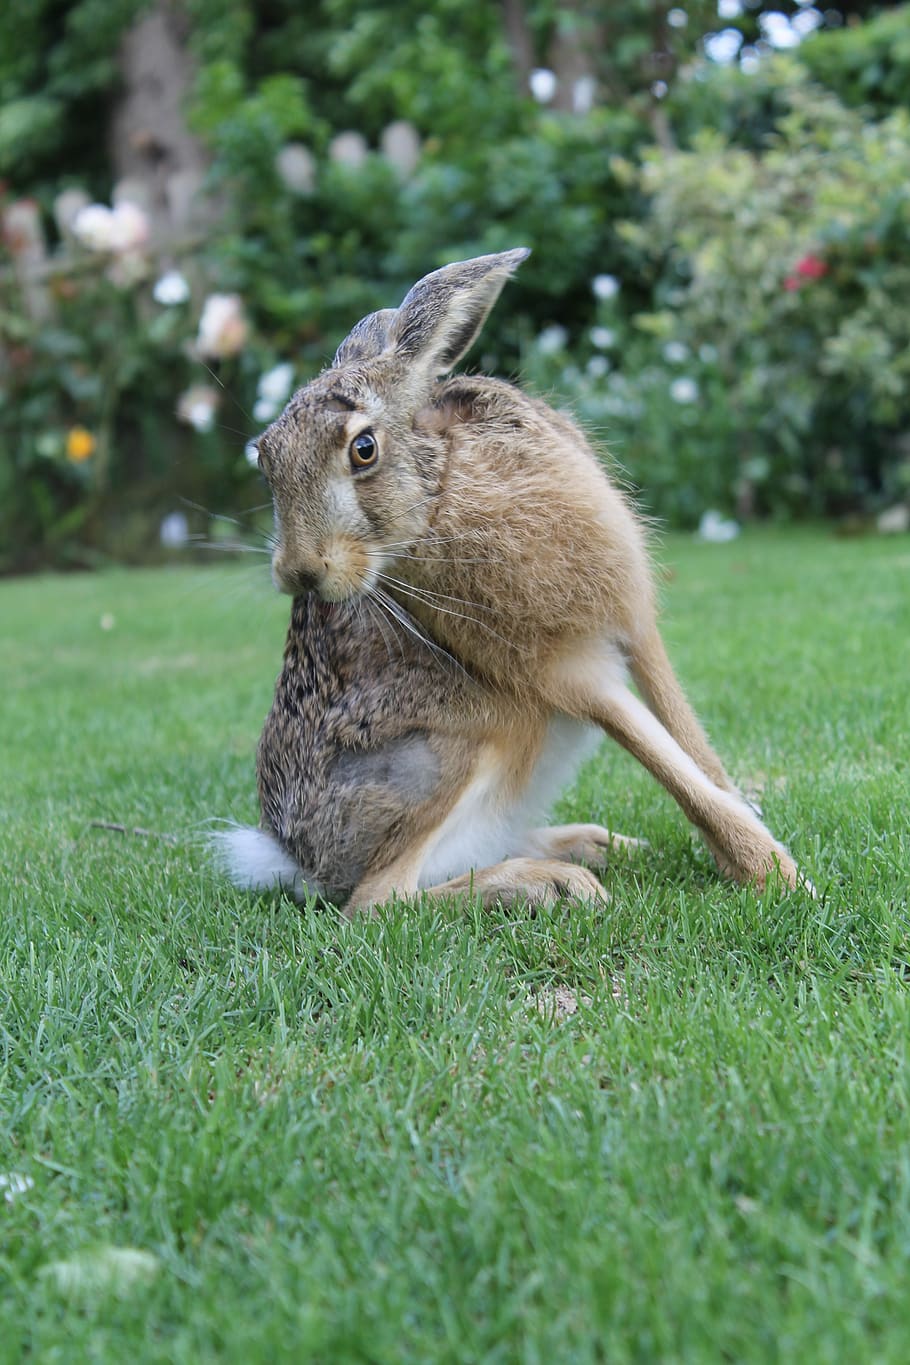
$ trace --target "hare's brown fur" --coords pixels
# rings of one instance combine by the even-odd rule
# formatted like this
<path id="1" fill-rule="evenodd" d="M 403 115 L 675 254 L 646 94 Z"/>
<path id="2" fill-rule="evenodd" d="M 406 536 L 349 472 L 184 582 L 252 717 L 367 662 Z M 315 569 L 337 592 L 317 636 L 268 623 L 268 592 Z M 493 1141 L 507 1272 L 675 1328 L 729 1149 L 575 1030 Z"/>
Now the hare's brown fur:
<path id="1" fill-rule="evenodd" d="M 583 753 L 591 725 L 609 734 L 644 763 L 702 831 L 725 873 L 761 885 L 775 869 L 790 886 L 799 880 L 795 865 L 731 784 L 677 682 L 657 631 L 654 581 L 642 525 L 573 421 L 511 385 L 481 376 L 437 380 L 470 345 L 509 273 L 526 253 L 515 251 L 449 266 L 417 283 L 400 308 L 363 319 L 340 349 L 333 366 L 297 394 L 260 442 L 261 462 L 274 494 L 278 542 L 273 564 L 276 582 L 295 597 L 284 666 L 260 745 L 258 767 L 263 837 L 277 848 L 276 874 L 354 909 L 421 888 L 445 894 L 471 890 L 486 900 L 604 894 L 593 875 L 567 860 L 601 861 L 619 840 L 593 825 L 549 830 L 534 827 Z M 269 877 L 250 874 L 234 859 L 239 878 L 257 886 Z"/>

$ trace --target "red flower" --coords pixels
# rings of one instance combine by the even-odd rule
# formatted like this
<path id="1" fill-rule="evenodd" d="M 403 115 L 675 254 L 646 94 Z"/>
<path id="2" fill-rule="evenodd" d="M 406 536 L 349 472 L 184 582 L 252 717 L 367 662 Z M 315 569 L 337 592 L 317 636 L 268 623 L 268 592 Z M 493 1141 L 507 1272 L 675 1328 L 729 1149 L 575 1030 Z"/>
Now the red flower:
<path id="1" fill-rule="evenodd" d="M 796 275 L 788 275 L 783 282 L 785 290 L 792 292 L 799 290 L 801 286 L 801 281 Z"/>
<path id="2" fill-rule="evenodd" d="M 816 255 L 809 253 L 797 262 L 795 268 L 796 274 L 806 279 L 819 279 L 828 272 L 828 265 L 823 259 Z"/>

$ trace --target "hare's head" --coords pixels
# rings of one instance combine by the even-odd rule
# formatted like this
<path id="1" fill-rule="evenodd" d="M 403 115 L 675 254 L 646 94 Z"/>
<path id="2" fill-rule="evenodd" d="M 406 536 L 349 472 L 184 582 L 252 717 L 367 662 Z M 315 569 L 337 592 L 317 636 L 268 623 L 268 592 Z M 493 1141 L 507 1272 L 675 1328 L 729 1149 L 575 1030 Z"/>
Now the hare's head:
<path id="1" fill-rule="evenodd" d="M 445 444 L 427 415 L 436 379 L 450 370 L 471 346 L 509 275 L 529 253 L 525 248 L 451 264 L 423 278 L 410 290 L 399 308 L 373 313 L 357 324 L 338 350 L 332 366 L 296 394 L 258 443 L 260 464 L 273 493 L 277 540 L 272 569 L 277 586 L 294 595 L 315 590 L 325 601 L 339 601 L 371 588 L 382 564 L 419 539 L 431 522 Z"/>

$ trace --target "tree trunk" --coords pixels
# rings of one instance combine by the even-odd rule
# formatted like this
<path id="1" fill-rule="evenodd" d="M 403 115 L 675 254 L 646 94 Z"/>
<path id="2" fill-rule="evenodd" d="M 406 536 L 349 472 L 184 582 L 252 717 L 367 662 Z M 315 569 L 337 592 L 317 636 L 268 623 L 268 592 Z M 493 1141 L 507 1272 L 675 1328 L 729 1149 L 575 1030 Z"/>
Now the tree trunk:
<path id="1" fill-rule="evenodd" d="M 184 112 L 195 71 L 186 47 L 187 21 L 178 7 L 161 0 L 137 19 L 122 40 L 119 62 L 123 89 L 113 115 L 110 136 L 111 160 L 118 183 L 116 196 L 137 202 L 149 214 L 155 237 L 166 239 L 204 222 L 207 213 L 199 194 L 207 166 L 207 155 L 200 141 L 187 129 Z"/>
<path id="2" fill-rule="evenodd" d="M 523 0 L 503 0 L 503 8 L 506 36 L 511 49 L 520 91 L 524 95 L 528 95 L 530 76 L 536 64 L 532 37 L 528 22 Z"/>

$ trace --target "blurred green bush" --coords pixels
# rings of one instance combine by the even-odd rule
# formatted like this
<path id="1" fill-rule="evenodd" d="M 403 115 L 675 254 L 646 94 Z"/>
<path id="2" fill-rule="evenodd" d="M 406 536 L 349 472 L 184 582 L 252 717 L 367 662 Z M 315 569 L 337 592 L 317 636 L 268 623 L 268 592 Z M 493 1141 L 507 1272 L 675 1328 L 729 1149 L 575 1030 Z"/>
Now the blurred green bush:
<path id="1" fill-rule="evenodd" d="M 65 7 L 36 0 L 20 24 L 12 6 L 0 18 L 0 173 L 8 177 L 0 318 L 0 570 L 155 553 L 161 521 L 185 500 L 216 513 L 261 501 L 242 449 L 275 408 L 290 372 L 298 384 L 329 360 L 338 341 L 361 314 L 396 302 L 415 278 L 447 260 L 525 243 L 535 252 L 493 315 L 472 363 L 522 379 L 575 411 L 606 447 L 649 511 L 680 525 L 695 525 L 706 509 L 775 517 L 866 512 L 910 493 L 910 313 L 895 303 L 910 296 L 910 126 L 901 105 L 910 83 L 910 7 L 804 41 L 797 56 L 764 57 L 752 73 L 683 61 L 662 102 L 653 97 L 637 31 L 649 8 L 630 3 L 622 102 L 570 113 L 538 104 L 521 90 L 497 8 L 454 0 L 365 7 L 354 0 L 324 0 L 306 13 L 290 0 L 188 0 L 188 43 L 198 62 L 187 122 L 210 150 L 207 194 L 218 211 L 212 230 L 180 241 L 110 241 L 61 226 L 60 192 L 76 189 L 107 200 L 102 138 L 119 40 L 142 8 L 137 0 L 83 0 Z M 553 23 L 556 5 L 529 7 L 534 33 Z M 36 276 L 27 270 L 37 235 L 52 239 Z M 186 508 L 189 531 L 210 535 L 208 514 Z M 212 341 L 211 295 L 230 298 Z"/>

